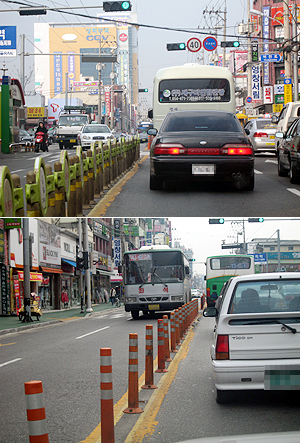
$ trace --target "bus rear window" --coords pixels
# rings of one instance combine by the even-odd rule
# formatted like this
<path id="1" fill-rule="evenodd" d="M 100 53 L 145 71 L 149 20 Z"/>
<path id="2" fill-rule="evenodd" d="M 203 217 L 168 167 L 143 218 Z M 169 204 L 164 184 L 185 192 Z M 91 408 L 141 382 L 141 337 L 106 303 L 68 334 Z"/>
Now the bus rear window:
<path id="1" fill-rule="evenodd" d="M 212 270 L 237 269 L 250 269 L 251 263 L 251 258 L 249 257 L 237 257 L 234 256 L 230 257 L 225 257 L 211 258 L 210 261 L 210 266 Z"/>
<path id="2" fill-rule="evenodd" d="M 209 79 L 199 78 L 197 79 L 168 79 L 162 80 L 159 84 L 159 95 L 158 99 L 160 103 L 173 103 L 196 102 L 230 102 L 230 85 L 228 79 Z"/>

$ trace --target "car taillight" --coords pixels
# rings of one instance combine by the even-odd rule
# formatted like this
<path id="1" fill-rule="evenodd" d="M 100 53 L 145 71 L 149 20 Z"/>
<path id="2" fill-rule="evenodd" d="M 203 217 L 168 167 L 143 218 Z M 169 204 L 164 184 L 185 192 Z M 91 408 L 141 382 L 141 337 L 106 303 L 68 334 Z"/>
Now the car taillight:
<path id="1" fill-rule="evenodd" d="M 225 359 L 229 359 L 229 344 L 228 335 L 219 335 L 217 336 L 216 349 L 216 359 L 220 359 L 224 360 Z"/>
<path id="2" fill-rule="evenodd" d="M 161 144 L 157 144 L 154 148 L 154 155 L 177 155 L 186 154 L 187 150 L 183 145 L 179 144 L 175 144 L 159 143 Z"/>
<path id="3" fill-rule="evenodd" d="M 255 138 L 267 138 L 268 136 L 268 134 L 267 133 L 259 132 L 255 132 L 253 136 Z"/>
<path id="4" fill-rule="evenodd" d="M 251 155 L 253 154 L 253 150 L 251 145 L 239 144 L 227 144 L 222 147 L 221 152 L 222 155 Z"/>

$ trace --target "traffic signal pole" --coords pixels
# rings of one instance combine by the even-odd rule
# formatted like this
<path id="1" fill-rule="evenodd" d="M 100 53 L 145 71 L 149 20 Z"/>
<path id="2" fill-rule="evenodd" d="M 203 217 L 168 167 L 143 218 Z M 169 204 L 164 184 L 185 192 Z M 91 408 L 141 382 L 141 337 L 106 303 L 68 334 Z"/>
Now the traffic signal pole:
<path id="1" fill-rule="evenodd" d="M 87 293 L 86 298 L 87 296 L 87 307 L 86 312 L 88 313 L 93 312 L 93 310 L 91 306 L 91 287 L 90 270 L 89 259 L 87 269 L 85 269 L 85 276 Z M 86 217 L 84 220 L 84 251 L 88 252 L 89 251 L 88 240 L 88 221 Z"/>
<path id="2" fill-rule="evenodd" d="M 30 258 L 29 235 L 29 218 L 24 216 L 23 221 L 23 257 L 24 279 L 24 309 L 25 313 L 24 317 L 22 321 L 25 322 L 32 322 L 31 314 L 30 299 Z"/>

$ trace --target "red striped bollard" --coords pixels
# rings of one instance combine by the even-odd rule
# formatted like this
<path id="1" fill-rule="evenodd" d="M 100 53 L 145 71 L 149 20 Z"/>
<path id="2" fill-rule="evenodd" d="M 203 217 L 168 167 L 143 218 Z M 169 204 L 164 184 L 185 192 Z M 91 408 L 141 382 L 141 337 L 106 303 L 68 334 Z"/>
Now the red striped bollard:
<path id="1" fill-rule="evenodd" d="M 173 310 L 170 314 L 170 319 L 171 343 L 171 352 L 176 353 L 177 353 L 176 345 L 176 341 L 175 324 L 175 313 Z"/>
<path id="2" fill-rule="evenodd" d="M 183 337 L 183 327 L 182 320 L 183 322 L 182 317 L 182 307 L 180 307 L 178 308 L 179 314 L 179 325 L 180 339 L 184 338 Z"/>
<path id="3" fill-rule="evenodd" d="M 169 334 L 168 319 L 168 315 L 163 315 L 164 331 L 164 337 L 165 355 L 165 361 L 169 362 L 173 360 L 170 358 L 170 347 Z"/>
<path id="4" fill-rule="evenodd" d="M 112 355 L 111 348 L 100 348 L 100 385 L 101 399 L 100 403 L 101 415 L 101 441 L 107 443 L 115 443 L 114 430 L 114 422 L 113 399 L 113 394 L 112 371 Z"/>
<path id="5" fill-rule="evenodd" d="M 141 387 L 144 389 L 156 389 L 157 387 L 154 383 L 153 378 L 154 380 L 153 369 L 153 326 L 151 325 L 146 325 L 146 346 L 145 351 L 146 349 L 145 360 L 145 384 Z"/>
<path id="6" fill-rule="evenodd" d="M 179 318 L 179 310 L 177 309 L 175 309 L 175 333 L 176 341 L 176 345 L 180 346 L 180 335 Z"/>
<path id="7" fill-rule="evenodd" d="M 129 366 L 128 389 L 128 407 L 122 412 L 127 413 L 141 413 L 144 411 L 139 408 L 138 379 L 138 333 L 129 333 Z"/>
<path id="8" fill-rule="evenodd" d="M 26 382 L 24 383 L 26 400 L 27 417 L 29 433 L 29 443 L 49 443 L 49 439 L 46 426 L 46 414 L 44 404 L 44 397 L 42 383 L 43 382 L 34 380 L 35 381 Z"/>
<path id="9" fill-rule="evenodd" d="M 165 367 L 165 355 L 164 334 L 164 327 L 163 320 L 159 318 L 157 323 L 158 329 L 158 367 L 156 371 L 157 373 L 168 372 L 168 371 Z"/>

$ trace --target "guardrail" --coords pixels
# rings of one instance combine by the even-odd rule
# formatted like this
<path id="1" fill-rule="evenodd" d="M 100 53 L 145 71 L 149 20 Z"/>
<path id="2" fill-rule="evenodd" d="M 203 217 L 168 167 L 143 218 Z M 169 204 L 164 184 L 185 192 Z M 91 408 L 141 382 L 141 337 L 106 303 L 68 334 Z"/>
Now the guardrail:
<path id="1" fill-rule="evenodd" d="M 120 141 L 109 141 L 105 144 L 101 141 L 95 141 L 87 152 L 83 151 L 81 146 L 77 146 L 76 154 L 70 158 L 66 150 L 61 151 L 60 160 L 54 164 L 54 172 L 50 165 L 46 165 L 42 156 L 36 158 L 34 164 L 34 170 L 27 173 L 25 186 L 26 210 L 25 210 L 23 189 L 20 184 L 20 177 L 15 174 L 11 174 L 7 166 L 0 166 L 0 217 L 19 217 L 26 216 L 30 217 L 45 216 L 83 216 L 82 209 L 89 209 L 96 204 L 94 198 L 101 198 L 105 190 L 111 187 L 139 158 L 139 151 L 140 142 L 138 136 L 133 136 L 130 140 L 120 139 Z M 24 145 L 25 149 L 34 149 L 34 146 Z"/>

